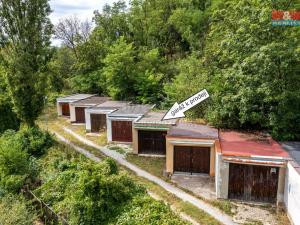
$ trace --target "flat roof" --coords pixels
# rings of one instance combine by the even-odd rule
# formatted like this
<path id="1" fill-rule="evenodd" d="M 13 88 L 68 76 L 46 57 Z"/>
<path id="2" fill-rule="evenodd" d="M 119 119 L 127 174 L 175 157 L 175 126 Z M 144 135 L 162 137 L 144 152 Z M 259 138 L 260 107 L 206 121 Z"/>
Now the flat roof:
<path id="1" fill-rule="evenodd" d="M 211 126 L 199 124 L 187 122 L 179 122 L 177 125 L 169 130 L 168 135 L 170 137 L 178 137 L 196 139 L 218 139 L 218 129 L 210 127 Z"/>
<path id="2" fill-rule="evenodd" d="M 95 109 L 99 108 L 112 109 L 118 109 L 126 106 L 131 103 L 127 101 L 107 101 L 105 102 L 100 104 L 94 107 Z"/>
<path id="3" fill-rule="evenodd" d="M 95 96 L 91 94 L 72 94 L 74 95 L 64 96 L 66 97 L 61 97 L 57 98 L 57 101 L 62 102 L 72 102 L 80 100 L 91 97 L 91 96 Z"/>
<path id="4" fill-rule="evenodd" d="M 155 105 L 145 105 L 135 104 L 131 104 L 119 109 L 116 111 L 110 114 L 109 113 L 109 117 L 115 117 L 119 116 L 123 117 L 130 116 L 138 116 L 143 115 L 152 109 Z"/>
<path id="5" fill-rule="evenodd" d="M 165 115 L 166 112 L 149 112 L 143 116 L 143 117 L 134 123 L 139 124 L 149 124 L 153 125 L 158 124 L 171 125 L 175 125 L 177 123 L 178 119 L 164 120 L 162 120 Z"/>
<path id="6" fill-rule="evenodd" d="M 300 142 L 281 142 L 282 147 L 287 151 L 288 151 L 289 155 L 293 158 L 296 163 L 298 163 L 299 166 L 300 164 Z"/>
<path id="7" fill-rule="evenodd" d="M 112 98 L 108 97 L 92 96 L 75 102 L 74 101 L 72 105 L 84 105 L 93 106 L 98 105 L 105 102 L 109 100 L 112 100 L 110 99 Z"/>
<path id="8" fill-rule="evenodd" d="M 220 142 L 222 154 L 228 156 L 251 157 L 259 156 L 263 157 L 288 158 L 289 156 L 287 152 L 280 146 L 280 144 L 275 141 L 269 136 L 259 132 L 253 133 L 248 132 L 226 131 L 220 131 Z"/>

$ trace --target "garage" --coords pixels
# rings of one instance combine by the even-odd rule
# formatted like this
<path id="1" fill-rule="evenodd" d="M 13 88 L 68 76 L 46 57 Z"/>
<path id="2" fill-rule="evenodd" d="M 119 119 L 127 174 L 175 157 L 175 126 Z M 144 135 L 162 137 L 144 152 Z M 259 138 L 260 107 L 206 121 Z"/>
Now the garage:
<path id="1" fill-rule="evenodd" d="M 75 113 L 76 119 L 76 123 L 85 123 L 85 111 L 84 113 L 85 107 L 75 107 Z"/>
<path id="2" fill-rule="evenodd" d="M 69 103 L 59 103 L 61 104 L 62 114 L 64 116 L 70 116 L 70 112 Z"/>
<path id="3" fill-rule="evenodd" d="M 112 141 L 121 142 L 132 142 L 132 121 L 112 121 Z"/>
<path id="4" fill-rule="evenodd" d="M 200 173 L 204 173 L 209 174 L 210 170 L 210 149 L 209 147 L 205 147 L 183 146 L 174 146 L 174 172 L 184 172 L 193 174 Z"/>
<path id="5" fill-rule="evenodd" d="M 153 131 L 139 130 L 138 133 L 138 153 L 141 154 L 146 154 L 165 155 L 166 153 L 166 141 L 165 137 L 167 133 L 166 131 Z"/>
<path id="6" fill-rule="evenodd" d="M 228 197 L 231 199 L 236 199 L 246 201 L 276 203 L 277 190 L 278 186 L 279 168 L 277 167 L 273 167 L 253 165 L 249 165 L 230 163 L 229 166 L 229 174 Z"/>
<path id="7" fill-rule="evenodd" d="M 102 130 L 106 128 L 106 114 L 90 114 L 91 122 L 91 132 L 97 133 L 98 132 L 101 130 Z"/>

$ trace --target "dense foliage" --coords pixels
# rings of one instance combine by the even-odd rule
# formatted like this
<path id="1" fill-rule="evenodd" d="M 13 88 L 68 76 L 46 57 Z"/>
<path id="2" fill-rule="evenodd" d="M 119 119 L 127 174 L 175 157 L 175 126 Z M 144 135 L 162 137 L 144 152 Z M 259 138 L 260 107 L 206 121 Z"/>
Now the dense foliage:
<path id="1" fill-rule="evenodd" d="M 11 101 L 11 99 L 7 93 L 8 92 L 7 87 L 7 85 L 5 79 L 6 73 L 3 67 L 0 64 L 0 136 L 5 130 L 10 129 L 17 130 L 19 127 L 19 120 L 16 115 L 13 111 L 13 105 Z"/>
<path id="2" fill-rule="evenodd" d="M 300 8 L 296 1 L 276 0 L 243 0 L 239 1 L 229 0 L 198 1 L 190 0 L 179 1 L 175 0 L 135 0 L 130 2 L 129 8 L 123 1 L 114 2 L 111 6 L 106 5 L 101 12 L 95 12 L 95 27 L 87 40 L 76 45 L 77 58 L 73 62 L 72 71 L 64 81 L 72 91 L 87 92 L 109 95 L 120 100 L 130 100 L 142 103 L 156 103 L 159 107 L 171 106 L 174 102 L 183 100 L 204 88 L 208 89 L 211 98 L 188 113 L 188 115 L 197 118 L 204 118 L 210 123 L 221 128 L 269 130 L 275 138 L 286 140 L 300 140 L 300 82 L 299 31 L 298 27 L 277 27 L 271 25 L 271 14 L 273 9 L 295 9 Z M 57 50 L 65 52 L 65 47 Z"/>
<path id="3" fill-rule="evenodd" d="M 7 225 L 32 225 L 36 221 L 37 217 L 30 207 L 30 206 L 27 205 L 26 201 L 23 196 L 13 195 L 10 194 L 3 197 L 0 196 L 0 224 Z"/>
<path id="4" fill-rule="evenodd" d="M 18 192 L 25 184 L 32 185 L 36 183 L 38 177 L 39 171 L 39 167 L 36 158 L 33 156 L 39 156 L 46 152 L 47 149 L 51 147 L 53 143 L 53 139 L 48 133 L 44 133 L 37 128 L 29 128 L 27 129 L 22 129 L 17 132 L 11 130 L 7 130 L 0 138 L 0 192 Z"/>
<path id="5" fill-rule="evenodd" d="M 2 50 L 0 51 L 2 60 L 7 72 L 7 76 L 8 92 L 11 96 L 15 111 L 21 121 L 30 126 L 33 126 L 36 119 L 43 109 L 46 86 L 46 80 L 47 62 L 49 61 L 50 53 L 49 49 L 52 26 L 48 16 L 51 10 L 47 0 L 0 0 L 0 42 Z"/>
<path id="6" fill-rule="evenodd" d="M 102 162 L 98 164 L 93 163 L 85 158 L 76 155 L 66 148 L 63 152 L 61 146 L 57 146 L 56 148 L 52 148 L 45 157 L 40 160 L 41 167 L 45 168 L 42 176 L 43 180 L 43 185 L 35 191 L 42 199 L 68 220 L 70 224 L 86 224 L 90 225 L 95 224 L 175 224 L 182 224 L 186 223 L 181 220 L 162 202 L 152 199 L 146 192 L 144 188 L 136 184 L 126 173 L 119 171 L 118 167 L 114 161 L 110 159 L 106 159 Z"/>

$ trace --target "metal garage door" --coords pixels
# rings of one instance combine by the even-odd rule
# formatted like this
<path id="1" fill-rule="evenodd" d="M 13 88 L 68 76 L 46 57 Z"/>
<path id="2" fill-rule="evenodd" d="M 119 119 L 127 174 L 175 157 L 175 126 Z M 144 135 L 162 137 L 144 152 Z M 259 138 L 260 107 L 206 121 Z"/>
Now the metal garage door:
<path id="1" fill-rule="evenodd" d="M 83 107 L 75 107 L 75 113 L 76 119 L 76 123 L 85 123 L 85 108 Z"/>
<path id="2" fill-rule="evenodd" d="M 112 121 L 112 141 L 127 142 L 132 142 L 132 122 L 130 121 Z"/>
<path id="3" fill-rule="evenodd" d="M 91 120 L 91 132 L 100 132 L 98 131 L 102 130 L 106 128 L 106 115 L 104 114 L 90 114 Z"/>
<path id="4" fill-rule="evenodd" d="M 62 115 L 65 116 L 70 116 L 70 114 L 69 103 L 60 103 L 62 110 Z"/>
<path id="5" fill-rule="evenodd" d="M 174 172 L 179 172 L 200 173 L 205 173 L 209 174 L 210 168 L 210 148 L 208 147 L 202 147 L 182 146 L 174 146 Z"/>
<path id="6" fill-rule="evenodd" d="M 166 139 L 165 137 L 167 133 L 166 131 L 145 131 L 142 130 L 138 131 L 138 153 L 141 154 L 150 154 L 165 155 L 166 153 Z"/>
<path id="7" fill-rule="evenodd" d="M 279 168 L 275 167 L 260 166 L 254 165 L 247 165 L 230 163 L 229 172 L 228 196 L 232 199 L 236 199 L 248 201 L 265 202 L 274 203 L 276 202 L 279 172 Z"/>

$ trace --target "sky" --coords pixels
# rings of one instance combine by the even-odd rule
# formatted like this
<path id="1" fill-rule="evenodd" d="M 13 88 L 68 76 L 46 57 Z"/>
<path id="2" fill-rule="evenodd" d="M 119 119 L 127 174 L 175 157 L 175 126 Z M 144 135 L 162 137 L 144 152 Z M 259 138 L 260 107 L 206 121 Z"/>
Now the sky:
<path id="1" fill-rule="evenodd" d="M 52 22 L 54 25 L 58 23 L 60 19 L 74 15 L 76 15 L 79 19 L 84 21 L 84 20 L 88 19 L 90 22 L 92 19 L 94 10 L 101 10 L 105 4 L 111 4 L 117 0 L 50 0 L 50 5 L 53 12 L 51 13 L 50 18 Z M 52 40 L 53 45 L 59 45 L 60 41 L 56 40 Z"/>

